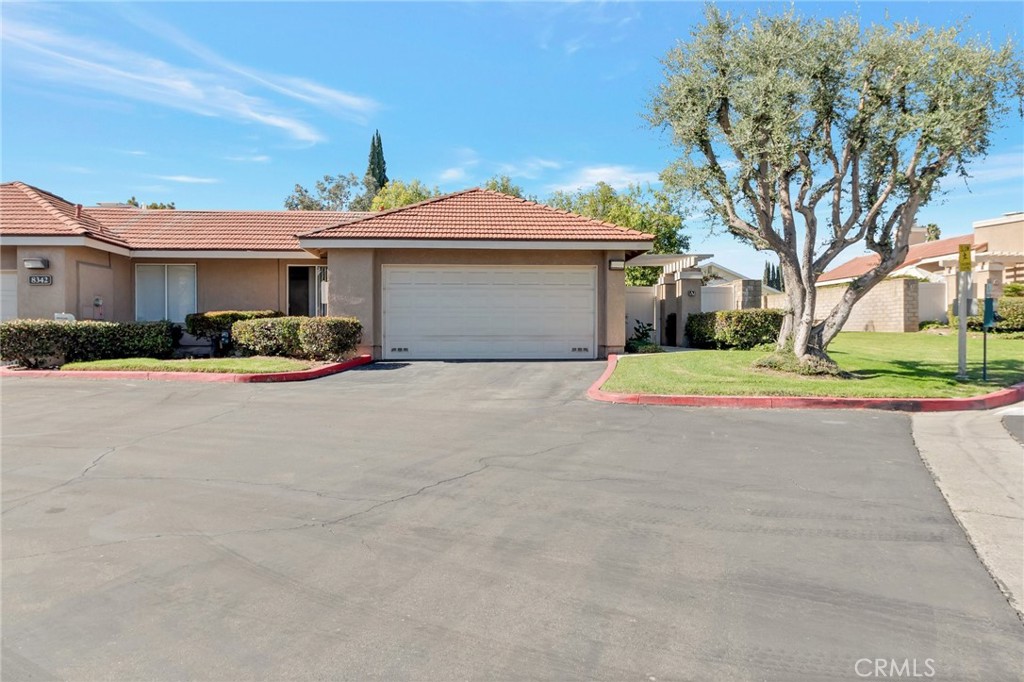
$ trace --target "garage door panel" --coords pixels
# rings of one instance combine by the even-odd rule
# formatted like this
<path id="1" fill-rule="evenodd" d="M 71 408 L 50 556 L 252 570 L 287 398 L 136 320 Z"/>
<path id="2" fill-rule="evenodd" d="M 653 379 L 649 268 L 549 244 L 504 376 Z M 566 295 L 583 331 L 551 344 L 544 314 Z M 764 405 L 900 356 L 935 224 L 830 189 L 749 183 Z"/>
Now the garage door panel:
<path id="1" fill-rule="evenodd" d="M 433 267 L 403 267 L 384 267 L 384 354 L 385 358 L 453 359 L 590 358 L 595 356 L 594 340 L 596 321 L 596 272 L 594 268 L 494 267 L 455 266 Z"/>

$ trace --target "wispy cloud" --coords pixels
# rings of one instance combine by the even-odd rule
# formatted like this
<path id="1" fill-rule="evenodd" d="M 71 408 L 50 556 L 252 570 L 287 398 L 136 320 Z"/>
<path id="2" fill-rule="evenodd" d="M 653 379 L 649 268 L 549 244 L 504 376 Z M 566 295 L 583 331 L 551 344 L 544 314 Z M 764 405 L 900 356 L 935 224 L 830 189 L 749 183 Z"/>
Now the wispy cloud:
<path id="1" fill-rule="evenodd" d="M 579 169 L 563 182 L 549 186 L 550 190 L 567 191 L 574 191 L 578 189 L 590 187 L 602 181 L 616 189 L 622 189 L 632 184 L 640 184 L 655 183 L 659 181 L 658 173 L 654 171 L 644 171 L 635 169 L 629 166 L 619 165 L 586 166 Z"/>
<path id="2" fill-rule="evenodd" d="M 236 162 L 259 163 L 265 163 L 271 160 L 270 156 L 263 154 L 255 154 L 251 155 L 237 155 L 224 157 L 225 160 Z"/>
<path id="3" fill-rule="evenodd" d="M 455 163 L 451 166 L 442 170 L 438 176 L 438 180 L 442 182 L 448 182 L 463 181 L 468 177 L 471 170 L 479 166 L 481 162 L 480 155 L 475 149 L 468 147 L 457 147 L 452 151 L 452 155 L 455 159 Z"/>
<path id="4" fill-rule="evenodd" d="M 1019 148 L 1015 151 L 1003 153 L 993 154 L 983 159 L 976 160 L 968 166 L 969 179 L 967 184 L 972 185 L 1010 180 L 1019 180 L 1024 178 L 1024 148 Z"/>
<path id="5" fill-rule="evenodd" d="M 297 141 L 310 144 L 327 139 L 321 132 L 293 112 L 268 99 L 267 94 L 271 93 L 360 121 L 379 107 L 375 100 L 334 89 L 302 78 L 264 74 L 230 62 L 171 27 L 160 26 L 163 37 L 205 63 L 201 69 L 184 67 L 109 43 L 94 40 L 5 16 L 2 29 L 7 69 L 23 71 L 41 80 L 102 92 L 128 100 L 143 101 L 202 115 L 266 126 L 281 131 Z"/>
<path id="6" fill-rule="evenodd" d="M 187 175 L 158 175 L 153 177 L 170 182 L 189 184 L 216 184 L 221 182 L 221 180 L 217 178 L 200 177 Z"/>
<path id="7" fill-rule="evenodd" d="M 147 152 L 140 150 L 123 150 L 122 153 L 133 156 L 143 156 L 147 155 Z"/>
<path id="8" fill-rule="evenodd" d="M 523 160 L 514 162 L 502 163 L 498 165 L 498 172 L 513 178 L 535 179 L 547 171 L 560 169 L 563 165 L 558 161 L 536 157 L 530 157 Z"/>
<path id="9" fill-rule="evenodd" d="M 442 181 L 449 181 L 447 182 L 462 180 L 466 178 L 467 172 L 465 168 L 459 167 L 452 167 L 444 170 L 440 173 L 439 178 Z"/>

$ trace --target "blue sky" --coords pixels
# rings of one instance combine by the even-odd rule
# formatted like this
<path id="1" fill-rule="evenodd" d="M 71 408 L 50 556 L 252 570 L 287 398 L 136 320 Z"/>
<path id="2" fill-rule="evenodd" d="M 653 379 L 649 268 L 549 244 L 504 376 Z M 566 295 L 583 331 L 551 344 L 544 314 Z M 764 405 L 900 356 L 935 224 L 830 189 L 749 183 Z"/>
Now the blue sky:
<path id="1" fill-rule="evenodd" d="M 179 208 L 279 209 L 296 182 L 309 186 L 326 173 L 364 173 L 371 134 L 380 129 L 390 178 L 419 179 L 448 192 L 476 185 L 501 172 L 541 198 L 555 190 L 588 186 L 601 179 L 619 188 L 631 182 L 653 182 L 675 154 L 663 132 L 649 129 L 640 116 L 661 78 L 659 59 L 701 18 L 701 3 L 206 3 L 3 3 L 2 179 L 23 180 L 84 204 L 122 200 L 174 201 Z M 1020 118 L 1005 120 L 987 160 L 973 166 L 973 181 L 948 180 L 948 194 L 920 212 L 919 223 L 937 222 L 947 237 L 969 231 L 971 222 L 1024 208 L 1024 143 Z M 834 3 L 796 3 L 803 13 L 821 16 L 857 12 L 866 22 L 907 17 L 942 26 L 966 17 L 968 33 L 1019 41 L 1024 14 L 1022 3 Z M 693 250 L 716 253 L 716 262 L 758 277 L 766 257 L 693 219 L 689 224 Z M 729 9 L 749 10 L 756 6 L 730 2 Z M 789 5 L 759 5 L 771 12 Z"/>

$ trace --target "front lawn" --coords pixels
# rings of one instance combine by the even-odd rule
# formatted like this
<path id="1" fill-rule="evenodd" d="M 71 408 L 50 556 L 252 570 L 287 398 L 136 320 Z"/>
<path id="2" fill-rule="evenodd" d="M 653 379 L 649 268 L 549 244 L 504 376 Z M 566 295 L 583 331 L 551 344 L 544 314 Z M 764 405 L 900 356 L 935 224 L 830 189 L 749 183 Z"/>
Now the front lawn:
<path id="1" fill-rule="evenodd" d="M 983 394 L 1024 381 L 1024 341 L 988 335 L 988 382 L 981 382 L 982 334 L 972 334 L 968 342 L 968 382 L 959 382 L 954 379 L 957 367 L 957 339 L 955 334 L 943 336 L 927 333 L 848 333 L 839 334 L 828 350 L 841 368 L 855 375 L 853 379 L 807 377 L 754 368 L 753 362 L 766 354 L 762 351 L 697 351 L 621 357 L 614 373 L 601 389 L 610 392 L 673 395 L 754 395 L 864 397 L 967 397 Z"/>
<path id="2" fill-rule="evenodd" d="M 224 373 L 255 374 L 296 371 L 308 369 L 314 366 L 316 362 L 280 357 L 246 357 L 240 358 L 185 359 L 181 360 L 161 360 L 149 358 L 131 358 L 68 363 L 62 366 L 61 370 L 78 371 L 127 371 Z"/>

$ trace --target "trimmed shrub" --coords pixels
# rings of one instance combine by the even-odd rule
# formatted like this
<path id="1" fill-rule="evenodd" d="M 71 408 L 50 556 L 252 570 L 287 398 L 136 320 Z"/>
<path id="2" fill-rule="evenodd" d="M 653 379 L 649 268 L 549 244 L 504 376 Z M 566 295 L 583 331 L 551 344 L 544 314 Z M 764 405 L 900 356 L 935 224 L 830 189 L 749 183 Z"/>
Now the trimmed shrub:
<path id="1" fill-rule="evenodd" d="M 1024 283 L 1015 282 L 1013 283 L 1008 283 L 1003 286 L 1003 297 L 1024 297 Z"/>
<path id="2" fill-rule="evenodd" d="M 299 337 L 303 351 L 307 357 L 318 360 L 341 360 L 349 356 L 356 348 L 361 339 L 362 326 L 358 319 L 350 317 L 311 317 L 304 320 L 299 330 Z"/>
<path id="3" fill-rule="evenodd" d="M 686 333 L 692 347 L 716 349 L 751 349 L 761 345 L 773 343 L 778 338 L 785 312 L 778 309 L 745 309 L 692 314 L 687 318 Z"/>
<path id="4" fill-rule="evenodd" d="M 188 314 L 185 320 L 185 330 L 194 337 L 215 341 L 219 339 L 225 331 L 231 333 L 232 325 L 236 322 L 245 320 L 283 317 L 283 312 L 271 310 L 253 310 L 251 311 L 211 311 Z"/>
<path id="5" fill-rule="evenodd" d="M 10 320 L 0 324 L 0 359 L 31 368 L 54 366 L 65 362 L 138 357 L 165 358 L 172 354 L 175 342 L 176 325 L 168 321 L 154 322 L 114 322 L 86 321 L 64 322 L 52 320 Z"/>
<path id="6" fill-rule="evenodd" d="M 1005 296 L 997 300 L 997 320 L 995 326 L 990 330 L 999 333 L 1024 332 L 1024 297 L 1010 296 Z M 983 331 L 983 315 L 976 315 L 967 317 L 967 327 L 969 331 Z M 954 330 L 958 328 L 958 319 L 953 313 L 953 308 L 949 305 L 948 312 L 949 326 Z M 979 299 L 979 308 L 984 304 Z"/>
<path id="7" fill-rule="evenodd" d="M 997 316 L 1003 319 L 996 324 L 996 330 L 1000 332 L 1019 332 L 1024 331 L 1024 297 L 1016 296 L 1005 296 L 999 299 L 997 307 Z"/>
<path id="8" fill-rule="evenodd" d="M 697 348 L 712 349 L 719 348 L 715 339 L 716 312 L 706 312 L 688 315 L 685 331 L 691 347 Z"/>
<path id="9" fill-rule="evenodd" d="M 299 338 L 299 328 L 303 321 L 312 318 L 295 317 L 273 317 L 241 320 L 234 323 L 231 328 L 231 335 L 234 342 L 245 355 L 280 356 L 299 358 L 305 357 Z"/>

